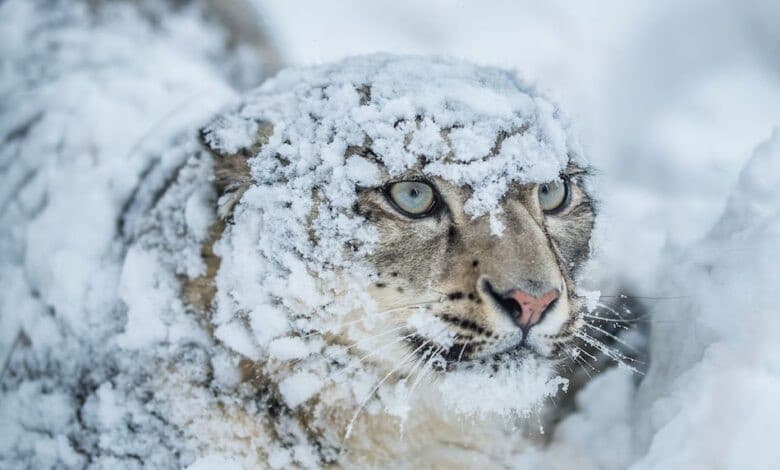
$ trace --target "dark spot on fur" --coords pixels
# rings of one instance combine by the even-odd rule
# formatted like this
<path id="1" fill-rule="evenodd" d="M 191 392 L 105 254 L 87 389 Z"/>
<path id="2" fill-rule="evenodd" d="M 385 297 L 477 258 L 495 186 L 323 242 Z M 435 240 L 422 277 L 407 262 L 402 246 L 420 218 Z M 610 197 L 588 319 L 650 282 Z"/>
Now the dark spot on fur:
<path id="1" fill-rule="evenodd" d="M 449 314 L 443 314 L 439 317 L 443 320 L 456 325 L 464 329 L 469 330 L 475 332 L 479 334 L 485 334 L 491 336 L 492 333 L 488 332 L 480 325 L 473 321 L 466 319 L 460 318 L 456 316 Z"/>
<path id="2" fill-rule="evenodd" d="M 357 91 L 360 97 L 360 106 L 364 106 L 368 105 L 371 101 L 372 96 L 372 89 L 368 84 L 364 84 L 357 88 Z"/>
<path id="3" fill-rule="evenodd" d="M 404 292 L 403 288 L 399 287 L 397 287 L 397 291 L 400 293 L 403 293 Z"/>
<path id="4" fill-rule="evenodd" d="M 450 225 L 449 230 L 448 228 L 447 240 L 449 245 L 452 245 L 457 239 L 458 233 L 457 229 L 454 225 Z"/>
<path id="5" fill-rule="evenodd" d="M 458 300 L 464 297 L 462 292 L 454 292 L 447 295 L 450 300 Z"/>
<path id="6" fill-rule="evenodd" d="M 380 282 L 375 284 L 377 288 L 383 288 L 387 286 L 385 285 L 387 284 L 383 283 Z"/>
<path id="7" fill-rule="evenodd" d="M 468 294 L 468 299 L 473 301 L 476 298 L 473 292 Z"/>
<path id="8" fill-rule="evenodd" d="M 396 272 L 392 272 L 391 275 L 393 277 L 397 277 L 398 275 L 398 273 Z"/>
<path id="9" fill-rule="evenodd" d="M 473 260 L 472 263 L 472 267 L 477 267 L 479 265 L 479 261 L 477 260 Z"/>

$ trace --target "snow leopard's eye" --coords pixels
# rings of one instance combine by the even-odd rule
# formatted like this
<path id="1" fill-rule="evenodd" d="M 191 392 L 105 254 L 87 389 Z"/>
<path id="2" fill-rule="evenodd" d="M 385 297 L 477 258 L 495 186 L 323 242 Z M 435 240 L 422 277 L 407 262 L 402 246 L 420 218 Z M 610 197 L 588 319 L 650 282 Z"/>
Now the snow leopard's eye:
<path id="1" fill-rule="evenodd" d="M 563 180 L 546 183 L 538 185 L 538 195 L 540 207 L 545 212 L 550 213 L 561 209 L 567 203 L 569 190 L 567 181 L 564 178 Z"/>
<path id="2" fill-rule="evenodd" d="M 436 198 L 436 194 L 431 185 L 421 181 L 401 181 L 392 184 L 387 191 L 389 198 L 396 208 L 405 215 L 412 217 L 421 217 L 429 214 L 435 205 Z"/>

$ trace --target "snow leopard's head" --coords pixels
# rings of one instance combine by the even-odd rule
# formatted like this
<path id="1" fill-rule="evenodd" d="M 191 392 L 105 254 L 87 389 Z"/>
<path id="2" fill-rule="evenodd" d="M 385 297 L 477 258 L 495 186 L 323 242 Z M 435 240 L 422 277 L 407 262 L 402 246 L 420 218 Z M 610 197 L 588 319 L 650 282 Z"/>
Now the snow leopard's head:
<path id="1" fill-rule="evenodd" d="M 557 353 L 561 345 L 571 341 L 578 326 L 579 301 L 574 293 L 574 276 L 588 257 L 590 236 L 594 221 L 593 207 L 583 187 L 584 170 L 570 164 L 556 180 L 544 183 L 512 184 L 499 202 L 500 221 L 503 225 L 500 235 L 493 232 L 489 215 L 473 217 L 464 211 L 464 205 L 475 190 L 467 185 L 460 186 L 414 169 L 397 176 L 384 178 L 379 186 L 358 189 L 357 211 L 379 232 L 378 243 L 368 258 L 377 274 L 369 290 L 380 312 L 388 312 L 385 327 L 396 328 L 395 332 L 371 347 L 403 337 L 402 348 L 395 348 L 393 362 L 402 360 L 405 352 L 414 351 L 413 357 L 433 357 L 432 366 L 443 371 L 477 367 L 490 372 L 521 360 L 528 354 L 551 356 Z M 437 321 L 427 322 L 425 316 L 434 317 Z"/>
<path id="2" fill-rule="evenodd" d="M 216 245 L 222 261 L 214 284 L 217 331 L 237 318 L 254 333 L 258 351 L 282 339 L 315 338 L 322 353 L 333 363 L 343 362 L 344 349 L 407 380 L 429 374 L 495 376 L 556 355 L 580 325 L 574 277 L 588 257 L 594 210 L 584 185 L 587 166 L 558 109 L 506 71 L 437 59 L 373 56 L 325 66 L 282 73 L 203 129 L 201 139 L 215 158 L 220 211 L 228 227 Z M 240 269 L 246 280 L 229 271 Z M 247 294 L 248 285 L 258 290 Z"/>

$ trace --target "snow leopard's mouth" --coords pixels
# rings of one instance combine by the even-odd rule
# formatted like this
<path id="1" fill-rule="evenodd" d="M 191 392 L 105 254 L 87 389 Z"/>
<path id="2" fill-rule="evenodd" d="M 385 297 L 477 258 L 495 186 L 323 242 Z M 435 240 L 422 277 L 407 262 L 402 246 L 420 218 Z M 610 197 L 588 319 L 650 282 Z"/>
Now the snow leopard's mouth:
<path id="1" fill-rule="evenodd" d="M 484 338 L 457 338 L 452 344 L 445 346 L 421 335 L 411 335 L 406 340 L 417 358 L 418 367 L 428 367 L 441 372 L 448 372 L 461 369 L 471 370 L 481 368 L 486 368 L 496 373 L 503 366 L 520 364 L 529 356 L 546 357 L 550 355 L 542 353 L 526 342 L 522 334 L 518 334 L 498 341 L 490 341 Z"/>

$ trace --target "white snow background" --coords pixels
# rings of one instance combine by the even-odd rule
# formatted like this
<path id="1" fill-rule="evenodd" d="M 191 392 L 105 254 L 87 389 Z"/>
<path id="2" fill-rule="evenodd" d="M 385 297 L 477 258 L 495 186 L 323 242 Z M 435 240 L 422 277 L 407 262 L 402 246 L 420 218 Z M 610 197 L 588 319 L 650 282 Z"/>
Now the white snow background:
<path id="1" fill-rule="evenodd" d="M 391 2 L 259 2 L 286 58 L 293 64 L 319 63 L 354 54 L 379 51 L 439 53 L 515 69 L 564 105 L 579 127 L 589 159 L 599 171 L 599 196 L 603 203 L 598 257 L 604 277 L 632 287 L 632 294 L 650 297 L 651 368 L 637 390 L 628 374 L 616 369 L 597 378 L 577 398 L 580 411 L 562 422 L 549 449 L 518 457 L 517 468 L 778 468 L 780 449 L 773 440 L 780 432 L 780 351 L 775 344 L 780 335 L 780 242 L 780 131 L 780 34 L 780 8 L 773 2 L 663 1 L 638 6 L 624 2 L 421 2 L 408 0 Z M 40 335 L 29 340 L 88 363 L 104 350 L 77 350 L 80 346 L 63 341 L 62 329 L 77 337 L 111 338 L 121 331 L 120 346 L 150 338 L 142 325 L 125 327 L 120 311 L 105 322 L 111 287 L 123 279 L 119 293 L 133 299 L 133 289 L 148 290 L 125 263 L 125 276 L 111 237 L 122 205 L 151 159 L 170 166 L 182 156 L 160 153 L 178 127 L 201 120 L 234 95 L 215 63 L 225 40 L 191 14 L 170 16 L 164 41 L 149 33 L 132 14 L 119 8 L 107 26 L 96 25 L 91 34 L 67 29 L 68 19 L 38 12 L 25 1 L 0 2 L 0 133 L 7 138 L 0 159 L 0 359 L 11 349 L 20 327 Z M 0 453 L 42 468 L 58 462 L 73 466 L 85 464 L 58 432 L 73 425 L 72 397 L 55 389 L 73 385 L 40 378 L 0 401 Z M 127 408 L 146 406 L 143 389 L 100 386 L 78 420 L 85 428 L 102 430 L 100 441 L 87 444 L 105 450 L 102 466 L 130 455 L 145 455 L 153 467 L 175 465 L 193 458 L 176 454 L 176 440 L 151 412 L 143 422 L 133 423 L 148 439 L 142 443 L 111 432 Z M 58 27 L 66 47 L 33 40 L 41 29 Z M 195 203 L 186 223 L 195 228 L 203 225 Z M 215 468 L 221 461 L 213 458 L 198 460 L 198 468 Z M 47 304 L 61 307 L 60 319 L 47 315 Z M 601 293 L 614 295 L 615 283 L 608 282 Z M 188 335 L 184 325 L 167 335 Z M 94 382 L 110 373 L 96 368 Z M 134 305 L 136 313 L 154 305 Z M 167 452 L 149 452 L 155 445 Z"/>

